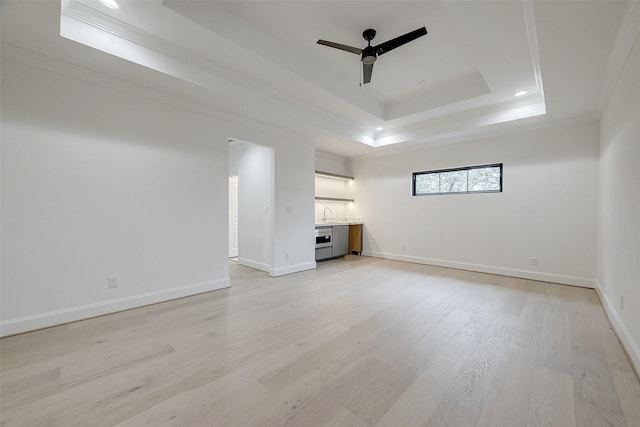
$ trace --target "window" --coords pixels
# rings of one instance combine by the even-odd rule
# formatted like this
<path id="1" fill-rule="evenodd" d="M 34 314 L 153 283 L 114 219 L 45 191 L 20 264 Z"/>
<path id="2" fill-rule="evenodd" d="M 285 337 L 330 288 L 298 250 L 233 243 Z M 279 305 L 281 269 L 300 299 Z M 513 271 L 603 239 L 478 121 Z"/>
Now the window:
<path id="1" fill-rule="evenodd" d="M 483 193 L 490 192 L 502 192 L 502 163 L 495 164 L 475 166 L 438 170 L 419 172 L 413 173 L 412 196 L 422 195 Z"/>

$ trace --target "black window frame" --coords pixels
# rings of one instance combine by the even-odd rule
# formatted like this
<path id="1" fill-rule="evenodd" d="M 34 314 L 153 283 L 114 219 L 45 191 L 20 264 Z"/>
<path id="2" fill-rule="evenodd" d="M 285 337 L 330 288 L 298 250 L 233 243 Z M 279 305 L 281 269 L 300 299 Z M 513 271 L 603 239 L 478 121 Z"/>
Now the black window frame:
<path id="1" fill-rule="evenodd" d="M 503 163 L 495 163 L 491 164 L 487 164 L 453 168 L 433 170 L 414 172 L 412 175 L 412 196 L 430 196 L 445 195 L 468 194 L 493 193 L 499 193 L 503 192 Z M 467 191 L 446 192 L 428 193 L 422 193 L 416 194 L 416 177 L 420 175 L 435 174 L 439 174 L 447 172 L 467 171 L 475 169 L 494 168 L 499 167 L 500 171 L 499 186 L 498 190 L 469 191 L 467 186 Z"/>

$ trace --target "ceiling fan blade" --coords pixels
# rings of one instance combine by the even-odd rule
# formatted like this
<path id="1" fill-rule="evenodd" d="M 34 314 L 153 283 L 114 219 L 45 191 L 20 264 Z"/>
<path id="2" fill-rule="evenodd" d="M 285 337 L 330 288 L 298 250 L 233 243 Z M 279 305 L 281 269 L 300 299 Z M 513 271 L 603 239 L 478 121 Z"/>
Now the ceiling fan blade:
<path id="1" fill-rule="evenodd" d="M 403 45 L 418 38 L 427 34 L 427 29 L 424 27 L 418 29 L 377 45 L 375 48 L 377 54 L 381 55 L 387 52 Z"/>
<path id="2" fill-rule="evenodd" d="M 356 54 L 360 54 L 362 53 L 362 49 L 346 45 L 328 41 L 324 40 L 319 40 L 318 39 L 317 44 L 319 44 L 331 47 Z"/>
<path id="3" fill-rule="evenodd" d="M 371 80 L 373 68 L 373 63 L 371 64 L 363 64 L 363 84 L 368 84 Z"/>

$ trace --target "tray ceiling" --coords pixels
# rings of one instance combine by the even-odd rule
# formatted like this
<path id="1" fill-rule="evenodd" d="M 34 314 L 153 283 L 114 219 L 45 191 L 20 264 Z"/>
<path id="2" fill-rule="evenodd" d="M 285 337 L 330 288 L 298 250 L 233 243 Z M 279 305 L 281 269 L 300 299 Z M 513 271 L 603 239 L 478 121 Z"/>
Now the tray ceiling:
<path id="1" fill-rule="evenodd" d="M 549 113 L 570 117 L 593 110 L 627 2 L 417 1 L 201 1 L 179 0 L 120 1 L 120 10 L 107 9 L 97 0 L 63 0 L 60 10 L 60 32 L 62 36 L 170 77 L 181 94 L 193 102 L 297 133 L 313 140 L 320 149 L 351 157 L 398 143 L 437 143 L 499 124 Z M 360 85 L 360 56 L 315 44 L 319 38 L 359 47 L 367 46 L 361 31 L 373 27 L 377 32 L 374 45 L 425 25 L 429 34 L 377 58 L 371 84 Z M 557 96 L 561 111 L 555 113 L 548 101 L 554 98 L 558 81 L 572 87 L 574 97 L 589 90 L 587 109 Z M 584 68 L 584 75 L 568 76 L 567 57 L 572 65 L 581 61 L 601 64 Z M 523 97 L 513 96 L 517 91 L 528 91 Z M 586 47 L 582 41 L 596 40 Z"/>

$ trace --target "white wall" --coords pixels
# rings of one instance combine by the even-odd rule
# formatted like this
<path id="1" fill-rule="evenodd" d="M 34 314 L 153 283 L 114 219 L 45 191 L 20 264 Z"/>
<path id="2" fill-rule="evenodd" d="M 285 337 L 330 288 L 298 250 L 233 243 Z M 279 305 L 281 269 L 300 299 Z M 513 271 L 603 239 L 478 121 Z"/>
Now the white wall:
<path id="1" fill-rule="evenodd" d="M 229 174 L 238 175 L 239 201 L 238 211 L 239 231 L 238 237 L 239 241 L 238 251 L 239 263 L 268 272 L 272 269 L 272 240 L 273 222 L 272 218 L 273 204 L 273 160 L 274 154 L 271 148 L 242 141 L 235 140 L 229 144 Z"/>
<path id="2" fill-rule="evenodd" d="M 270 273 L 273 277 L 303 270 L 315 268 L 314 207 L 314 180 L 315 148 L 311 145 L 301 143 L 295 144 L 286 144 L 282 141 L 276 140 L 272 144 L 276 151 L 275 164 L 275 218 L 274 267 Z M 242 138 L 246 140 L 259 141 L 256 139 Z"/>
<path id="3" fill-rule="evenodd" d="M 364 238 L 364 254 L 579 285 L 594 286 L 596 273 L 596 224 L 598 157 L 598 123 L 583 123 L 554 128 L 523 132 L 484 140 L 357 159 L 353 161 L 358 215 L 365 217 Z M 412 172 L 503 162 L 503 193 L 411 197 Z M 539 258 L 539 266 L 532 265 L 531 257 Z"/>
<path id="4" fill-rule="evenodd" d="M 352 176 L 351 162 L 347 158 L 330 153 L 328 153 L 321 151 L 316 151 L 315 163 L 316 163 L 315 169 L 318 171 L 347 176 Z"/>
<path id="5" fill-rule="evenodd" d="M 2 306 L 3 334 L 84 316 L 228 286 L 228 276 L 225 252 L 213 219 L 226 219 L 226 204 L 217 199 L 225 194 L 227 144 L 212 131 L 205 117 L 145 101 L 138 98 L 3 60 L 2 73 Z M 107 276 L 119 276 L 118 289 L 107 289 Z"/>
<path id="6" fill-rule="evenodd" d="M 144 96 L 130 95 L 128 83 L 46 57 L 39 57 L 36 68 L 25 55 L 24 62 L 2 57 L 2 157 L 1 218 L 2 250 L 0 335 L 10 334 L 227 286 L 228 280 L 228 138 L 232 136 L 271 146 L 275 153 L 273 259 L 271 275 L 279 275 L 315 267 L 313 239 L 313 205 L 315 153 L 312 144 L 222 120 L 154 100 L 157 94 L 149 90 Z M 107 276 L 118 275 L 121 285 L 116 289 L 107 289 Z"/>
<path id="7" fill-rule="evenodd" d="M 640 104 L 640 41 L 636 39 L 635 44 L 621 75 L 601 121 L 599 227 L 599 261 L 598 280 L 602 299 L 614 326 L 634 362 L 636 369 L 640 369 Z M 624 309 L 620 303 L 624 296 Z"/>

